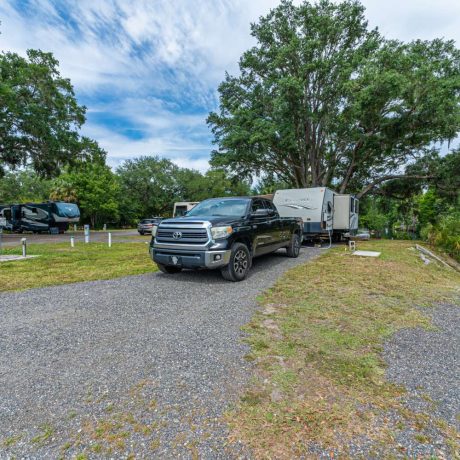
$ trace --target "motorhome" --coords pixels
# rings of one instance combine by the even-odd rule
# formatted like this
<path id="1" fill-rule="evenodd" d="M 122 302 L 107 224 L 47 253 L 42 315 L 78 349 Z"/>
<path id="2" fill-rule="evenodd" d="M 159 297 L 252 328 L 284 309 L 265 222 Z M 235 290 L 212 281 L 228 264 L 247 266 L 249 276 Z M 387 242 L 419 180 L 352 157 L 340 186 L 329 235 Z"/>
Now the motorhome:
<path id="1" fill-rule="evenodd" d="M 69 223 L 77 223 L 80 218 L 80 212 L 78 206 L 72 203 L 50 201 L 42 203 L 28 203 L 22 204 L 0 205 L 0 215 L 6 223 L 3 227 L 8 230 L 15 232 L 31 231 L 35 233 L 49 232 L 52 233 L 64 233 L 69 227 Z"/>
<path id="2" fill-rule="evenodd" d="M 173 217 L 179 217 L 183 216 L 195 206 L 200 202 L 176 202 L 174 205 L 173 213 Z"/>
<path id="3" fill-rule="evenodd" d="M 302 218 L 304 227 L 304 239 L 311 240 L 316 238 L 327 237 L 336 240 L 353 235 L 358 230 L 358 222 L 359 202 L 354 196 L 350 195 L 339 194 L 326 187 L 316 187 L 312 188 L 279 190 L 275 192 L 273 201 L 279 212 L 281 217 L 298 217 Z"/>

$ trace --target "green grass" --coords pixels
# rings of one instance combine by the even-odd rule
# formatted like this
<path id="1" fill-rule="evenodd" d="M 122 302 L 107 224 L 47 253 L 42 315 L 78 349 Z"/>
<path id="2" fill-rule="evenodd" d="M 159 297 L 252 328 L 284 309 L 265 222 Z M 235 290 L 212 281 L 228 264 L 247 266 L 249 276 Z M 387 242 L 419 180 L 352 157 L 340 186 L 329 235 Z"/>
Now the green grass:
<path id="1" fill-rule="evenodd" d="M 410 241 L 377 241 L 358 244 L 360 249 L 382 251 L 381 257 L 376 259 L 353 256 L 342 247 L 326 252 L 316 260 L 291 270 L 260 300 L 262 309 L 245 328 L 252 351 L 248 359 L 256 363 L 256 377 L 236 410 L 230 413 L 228 417 L 234 439 L 242 439 L 259 458 L 267 458 L 267 451 L 274 458 L 291 458 L 308 454 L 308 443 L 315 442 L 326 448 L 336 448 L 346 457 L 346 440 L 362 435 L 371 438 L 379 445 L 391 443 L 395 425 L 377 426 L 374 422 L 383 411 L 401 408 L 399 397 L 404 390 L 385 381 L 384 374 L 385 365 L 381 357 L 382 342 L 399 329 L 406 327 L 431 327 L 428 319 L 415 306 L 429 306 L 436 302 L 455 298 L 458 294 L 460 278 L 458 274 L 434 264 L 424 265 Z"/>
<path id="2" fill-rule="evenodd" d="M 132 243 L 114 243 L 110 249 L 106 243 L 77 244 L 73 249 L 68 243 L 50 244 L 31 244 L 28 248 L 28 255 L 38 255 L 38 257 L 25 260 L 0 263 L 0 292 L 33 288 L 85 281 L 109 279 L 130 275 L 135 275 L 156 271 L 156 265 L 152 263 L 148 253 L 148 245 L 144 242 Z M 2 254 L 21 254 L 21 248 L 4 248 Z"/>

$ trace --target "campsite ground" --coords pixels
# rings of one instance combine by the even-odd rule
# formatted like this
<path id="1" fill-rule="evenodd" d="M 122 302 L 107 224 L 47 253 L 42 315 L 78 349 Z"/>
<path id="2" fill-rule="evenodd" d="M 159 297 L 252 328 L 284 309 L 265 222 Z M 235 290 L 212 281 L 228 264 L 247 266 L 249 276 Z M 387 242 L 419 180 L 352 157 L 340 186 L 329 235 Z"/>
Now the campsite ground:
<path id="1" fill-rule="evenodd" d="M 456 378 L 459 371 L 456 355 L 459 345 L 458 273 L 433 263 L 425 265 L 409 241 L 375 241 L 359 243 L 359 248 L 382 251 L 380 259 L 353 257 L 342 245 L 327 251 L 304 247 L 300 259 L 287 259 L 282 252 L 256 260 L 249 278 L 241 283 L 226 283 L 217 272 L 186 272 L 172 276 L 154 273 L 145 243 L 118 244 L 109 249 L 101 243 L 82 244 L 72 250 L 66 245 L 35 245 L 33 251 L 43 251 L 41 258 L 13 263 L 16 271 L 9 279 L 7 289 L 66 283 L 58 286 L 0 294 L 0 341 L 3 351 L 0 362 L 0 384 L 4 390 L 0 413 L 0 448 L 7 456 L 85 458 L 111 456 L 174 456 L 183 458 L 227 456 L 292 458 L 301 457 L 454 457 L 458 444 L 459 389 Z M 84 278 L 96 281 L 67 284 Z M 0 272 L 2 283 L 10 269 Z M 126 274 L 145 273 L 105 281 Z"/>

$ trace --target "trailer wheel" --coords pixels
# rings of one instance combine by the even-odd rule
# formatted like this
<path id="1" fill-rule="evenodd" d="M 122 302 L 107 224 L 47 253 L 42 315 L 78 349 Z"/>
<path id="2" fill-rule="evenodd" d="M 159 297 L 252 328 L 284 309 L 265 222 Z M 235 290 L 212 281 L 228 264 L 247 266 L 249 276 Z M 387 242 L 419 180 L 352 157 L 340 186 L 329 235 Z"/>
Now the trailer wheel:
<path id="1" fill-rule="evenodd" d="M 286 249 L 287 253 L 287 256 L 291 258 L 296 258 L 299 256 L 300 252 L 301 242 L 300 237 L 298 233 L 294 233 L 291 238 L 291 240 L 289 244 Z"/>
<path id="2" fill-rule="evenodd" d="M 160 271 L 166 274 L 174 274 L 178 273 L 183 269 L 180 267 L 169 266 L 157 263 L 157 265 Z"/>
<path id="3" fill-rule="evenodd" d="M 225 280 L 236 282 L 241 281 L 246 277 L 248 272 L 251 265 L 251 256 L 249 251 L 246 245 L 242 243 L 234 243 L 231 249 L 231 253 L 230 260 L 228 265 L 221 269 L 221 273 Z"/>

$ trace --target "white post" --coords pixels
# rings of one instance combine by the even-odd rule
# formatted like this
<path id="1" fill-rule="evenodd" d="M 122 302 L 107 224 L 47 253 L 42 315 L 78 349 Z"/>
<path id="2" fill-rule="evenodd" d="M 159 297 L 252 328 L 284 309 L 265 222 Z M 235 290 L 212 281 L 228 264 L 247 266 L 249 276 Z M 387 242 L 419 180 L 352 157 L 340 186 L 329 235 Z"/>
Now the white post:
<path id="1" fill-rule="evenodd" d="M 89 243 L 90 239 L 90 227 L 89 225 L 85 225 L 84 227 L 84 231 L 85 243 Z"/>
<path id="2" fill-rule="evenodd" d="M 75 247 L 74 236 L 71 236 L 70 239 L 70 243 L 72 248 L 73 248 Z"/>
<path id="3" fill-rule="evenodd" d="M 77 224 L 74 224 L 74 232 L 77 232 Z"/>
<path id="4" fill-rule="evenodd" d="M 107 224 L 104 224 L 103 227 L 103 231 L 106 231 L 107 229 Z"/>
<path id="5" fill-rule="evenodd" d="M 109 231 L 108 236 L 108 243 L 109 249 L 112 245 L 112 235 Z"/>
<path id="6" fill-rule="evenodd" d="M 27 254 L 27 247 L 26 238 L 21 238 L 22 248 L 22 256 L 25 258 Z"/>

